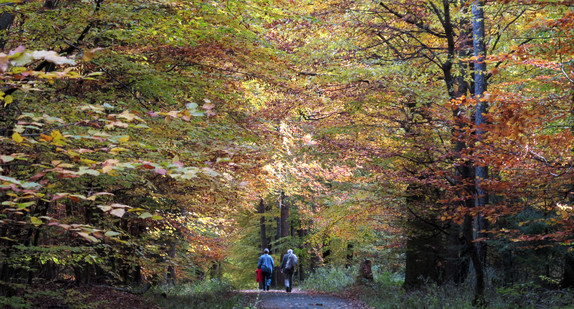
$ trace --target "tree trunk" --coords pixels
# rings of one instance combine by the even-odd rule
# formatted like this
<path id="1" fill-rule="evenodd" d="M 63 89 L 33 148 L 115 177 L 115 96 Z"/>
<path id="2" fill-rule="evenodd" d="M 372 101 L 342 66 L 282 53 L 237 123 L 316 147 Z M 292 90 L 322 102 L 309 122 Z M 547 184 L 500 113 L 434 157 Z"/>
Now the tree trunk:
<path id="1" fill-rule="evenodd" d="M 5 12 L 0 15 L 0 34 L 3 34 L 8 31 L 12 24 L 13 24 L 15 17 L 15 15 L 11 13 Z M 0 50 L 3 50 L 5 47 L 6 41 L 7 40 L 4 39 L 0 40 Z"/>
<path id="2" fill-rule="evenodd" d="M 574 286 L 574 254 L 571 252 L 567 252 L 565 256 L 564 268 L 563 277 L 561 283 L 561 287 L 564 288 L 573 288 Z"/>
<path id="3" fill-rule="evenodd" d="M 469 263 L 468 259 L 464 258 L 466 255 L 464 239 L 461 235 L 461 226 L 453 221 L 451 221 L 450 224 L 448 239 L 448 244 L 445 269 L 445 281 L 451 281 L 457 284 L 464 282 L 468 275 L 469 269 Z"/>
<path id="4" fill-rule="evenodd" d="M 473 222 L 472 217 L 467 215 L 465 218 L 463 225 L 463 233 L 470 255 L 476 278 L 475 287 L 475 297 L 472 303 L 480 307 L 484 306 L 486 300 L 484 296 L 485 286 L 485 282 L 483 266 L 477 247 L 474 243 Z"/>
<path id="5" fill-rule="evenodd" d="M 486 75 L 486 62 L 484 12 L 483 7 L 485 1 L 478 0 L 474 0 L 471 9 L 472 13 L 473 35 L 473 42 L 475 61 L 474 66 L 475 72 L 474 77 L 476 105 L 475 118 L 477 141 L 482 141 L 484 133 L 484 126 L 486 122 L 485 116 L 487 112 L 487 101 L 484 96 L 486 91 L 487 84 Z M 481 251 L 475 242 L 472 233 L 467 235 L 466 231 L 465 236 L 470 247 L 470 251 L 476 275 L 475 298 L 475 303 L 482 306 L 485 302 L 484 290 L 485 288 L 483 263 L 485 261 L 480 257 L 486 253 L 485 246 Z M 478 164 L 475 168 L 475 182 L 477 207 L 485 207 L 487 200 L 487 194 L 482 185 L 488 177 L 488 167 L 482 164 Z M 479 217 L 477 222 L 484 221 Z M 470 218 L 465 218 L 465 221 L 470 220 Z"/>
<path id="6" fill-rule="evenodd" d="M 516 279 L 514 273 L 515 271 L 513 265 L 513 258 L 512 251 L 509 249 L 504 249 L 501 253 L 502 265 L 503 269 L 504 279 L 503 285 L 508 286 L 510 286 L 515 280 Z"/>
<path id="7" fill-rule="evenodd" d="M 289 231 L 290 227 L 289 222 L 289 207 L 288 203 L 285 203 L 285 193 L 281 191 L 280 200 L 280 223 L 281 221 L 280 228 L 280 237 L 283 238 L 289 236 Z"/>
<path id="8" fill-rule="evenodd" d="M 268 248 L 268 245 L 266 233 L 266 228 L 265 224 L 266 220 L 264 215 L 266 210 L 263 198 L 260 198 L 260 201 L 258 207 L 258 213 L 261 215 L 260 220 L 260 235 L 261 247 L 261 251 L 263 251 L 263 249 Z"/>
<path id="9" fill-rule="evenodd" d="M 462 234 L 463 227 L 452 220 L 449 223 L 449 227 L 448 245 L 445 270 L 446 281 L 452 281 L 456 283 L 462 283 L 468 276 L 470 263 L 468 255 L 468 249 Z M 472 62 L 459 60 L 457 64 L 458 73 L 456 77 L 449 74 L 445 74 L 445 78 L 449 76 L 454 80 L 446 84 L 457 84 L 456 91 L 449 91 L 449 95 L 451 100 L 466 96 L 469 92 L 473 93 L 472 82 L 467 79 L 469 72 L 473 70 Z M 466 59 L 470 58 L 473 49 L 472 32 L 472 27 L 468 18 L 465 17 L 460 19 L 459 24 L 460 32 L 457 40 L 452 39 L 458 43 L 454 49 L 448 51 L 454 59 L 455 52 L 458 52 L 458 59 Z M 460 186 L 458 196 L 467 196 L 474 191 L 474 187 L 463 185 L 469 182 L 473 177 L 473 172 L 470 162 L 464 161 L 455 167 L 454 175 L 456 180 L 455 186 Z M 457 107 L 453 112 L 453 118 L 455 122 L 455 128 L 452 130 L 453 134 L 455 147 L 454 151 L 458 156 L 467 148 L 467 144 L 463 138 L 464 134 L 464 128 L 467 127 L 464 117 L 464 111 Z M 468 9 L 463 0 L 458 2 L 462 15 L 468 14 Z M 467 199 L 461 203 L 466 207 L 472 207 L 474 204 L 473 200 Z M 450 36 L 454 36 L 452 26 L 446 28 Z M 445 10 L 447 10 L 447 1 L 445 0 Z"/>
<path id="10" fill-rule="evenodd" d="M 421 215 L 429 204 L 434 204 L 438 196 L 434 189 L 426 185 L 414 184 L 410 184 L 406 191 L 407 195 L 406 204 L 411 215 L 408 217 L 407 222 L 410 235 L 407 240 L 406 257 L 406 263 L 404 287 L 408 289 L 416 288 L 422 285 L 427 278 L 440 284 L 443 280 L 444 266 L 441 261 L 444 261 L 444 243 L 445 239 L 443 231 L 434 218 L 434 214 Z"/>
<path id="11" fill-rule="evenodd" d="M 175 239 L 169 242 L 168 247 L 167 254 L 169 258 L 169 265 L 167 268 L 166 278 L 166 282 L 169 284 L 174 285 L 176 284 L 176 278 L 175 269 L 174 265 L 173 265 L 176 253 L 176 243 Z"/>
<path id="12" fill-rule="evenodd" d="M 359 265 L 359 279 L 362 280 L 373 281 L 372 264 L 373 263 L 369 260 L 363 260 Z"/>

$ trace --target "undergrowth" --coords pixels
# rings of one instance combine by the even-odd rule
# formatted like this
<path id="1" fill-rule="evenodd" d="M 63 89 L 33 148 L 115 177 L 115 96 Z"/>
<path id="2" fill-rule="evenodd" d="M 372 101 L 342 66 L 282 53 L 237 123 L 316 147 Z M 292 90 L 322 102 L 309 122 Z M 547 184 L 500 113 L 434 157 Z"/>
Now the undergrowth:
<path id="1" fill-rule="evenodd" d="M 472 305 L 474 286 L 474 279 L 470 278 L 462 284 L 448 284 L 438 285 L 432 282 L 427 282 L 418 289 L 408 291 L 403 288 L 404 276 L 400 274 L 382 271 L 378 267 L 373 267 L 374 280 L 357 282 L 357 268 L 325 267 L 318 270 L 307 278 L 300 286 L 304 289 L 334 293 L 339 293 L 346 290 L 353 291 L 358 294 L 363 302 L 374 308 L 397 309 L 421 308 L 432 309 L 454 308 L 461 309 L 477 308 Z M 495 309 L 504 309 L 519 308 L 523 309 L 552 308 L 574 308 L 574 290 L 565 290 L 549 289 L 533 282 L 510 285 L 502 287 L 497 287 L 489 281 L 486 293 L 487 307 Z"/>
<path id="2" fill-rule="evenodd" d="M 243 295 L 235 292 L 232 286 L 229 282 L 217 279 L 211 279 L 191 283 L 179 284 L 175 286 L 169 285 L 164 285 L 156 287 L 152 290 L 152 301 L 163 308 L 175 309 L 208 308 L 249 308 L 248 300 Z"/>
<path id="3" fill-rule="evenodd" d="M 332 293 L 337 293 L 342 291 L 355 283 L 355 276 L 357 268 L 355 267 L 347 268 L 330 266 L 316 269 L 310 276 L 300 283 L 299 287 L 304 290 L 310 290 L 327 292 Z"/>

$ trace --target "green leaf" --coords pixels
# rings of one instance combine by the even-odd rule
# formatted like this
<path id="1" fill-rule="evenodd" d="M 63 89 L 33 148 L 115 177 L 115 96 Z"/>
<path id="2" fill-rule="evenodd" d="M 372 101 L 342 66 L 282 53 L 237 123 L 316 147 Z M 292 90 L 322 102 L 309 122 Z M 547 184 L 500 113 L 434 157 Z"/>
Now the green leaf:
<path id="1" fill-rule="evenodd" d="M 110 237 L 114 237 L 120 235 L 120 233 L 119 232 L 111 231 L 107 231 L 105 234 L 105 236 Z"/>
<path id="2" fill-rule="evenodd" d="M 100 174 L 100 172 L 96 170 L 88 168 L 89 167 L 81 166 L 78 171 L 77 174 L 82 175 L 86 174 L 94 176 L 99 176 Z"/>
<path id="3" fill-rule="evenodd" d="M 13 161 L 15 158 L 11 156 L 7 156 L 3 155 L 1 157 L 0 155 L 0 159 L 5 163 L 7 163 Z"/>
<path id="4" fill-rule="evenodd" d="M 93 236 L 89 235 L 88 233 L 82 232 L 80 232 L 76 233 L 85 239 L 91 242 L 98 242 L 98 239 Z"/>
<path id="5" fill-rule="evenodd" d="M 146 218 L 151 218 L 152 216 L 152 214 L 148 212 L 145 212 L 143 213 L 138 217 L 143 218 L 145 219 Z"/>
<path id="6" fill-rule="evenodd" d="M 31 201 L 33 202 L 18 203 L 16 204 L 18 209 L 24 209 L 35 204 L 35 202 Z"/>

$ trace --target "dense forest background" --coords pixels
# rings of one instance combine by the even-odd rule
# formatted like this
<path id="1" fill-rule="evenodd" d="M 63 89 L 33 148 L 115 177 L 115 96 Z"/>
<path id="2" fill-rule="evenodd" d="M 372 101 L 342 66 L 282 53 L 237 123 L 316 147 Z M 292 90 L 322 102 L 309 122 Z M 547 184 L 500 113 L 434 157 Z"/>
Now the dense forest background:
<path id="1" fill-rule="evenodd" d="M 0 0 L 0 203 L 0 295 L 10 300 L 34 285 L 70 281 L 78 285 L 153 286 L 220 278 L 240 287 L 255 287 L 254 272 L 262 248 L 270 248 L 276 261 L 291 247 L 299 257 L 298 279 L 302 281 L 323 267 L 354 266 L 367 259 L 378 271 L 401 275 L 401 286 L 412 291 L 429 284 L 461 284 L 472 281 L 475 306 L 486 303 L 490 287 L 534 283 L 549 289 L 572 288 L 574 277 L 574 1 L 389 0 L 385 1 L 230 0 L 226 1 Z"/>

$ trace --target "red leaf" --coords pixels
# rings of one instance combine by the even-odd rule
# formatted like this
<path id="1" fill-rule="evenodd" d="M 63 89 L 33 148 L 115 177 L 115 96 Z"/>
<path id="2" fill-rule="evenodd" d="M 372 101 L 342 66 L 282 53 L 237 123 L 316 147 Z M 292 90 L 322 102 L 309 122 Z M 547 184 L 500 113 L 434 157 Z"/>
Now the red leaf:
<path id="1" fill-rule="evenodd" d="M 144 163 L 142 166 L 143 168 L 148 169 L 154 169 L 156 168 L 152 165 L 148 163 Z"/>
<path id="2" fill-rule="evenodd" d="M 44 176 L 45 175 L 47 174 L 45 172 L 41 172 L 37 174 L 30 178 L 30 181 L 35 181 Z"/>

